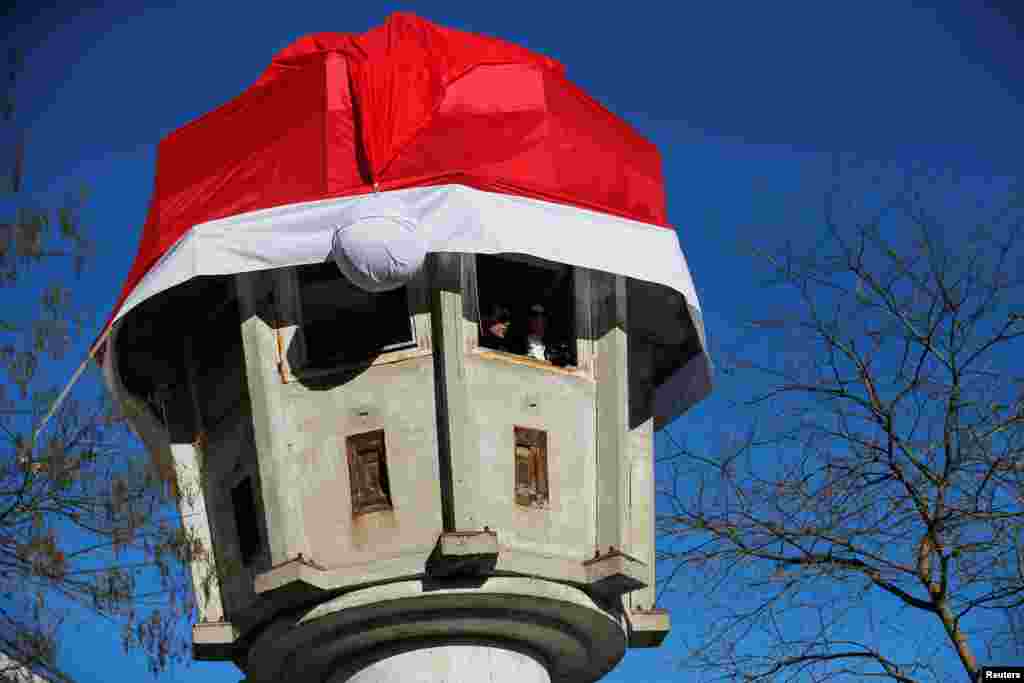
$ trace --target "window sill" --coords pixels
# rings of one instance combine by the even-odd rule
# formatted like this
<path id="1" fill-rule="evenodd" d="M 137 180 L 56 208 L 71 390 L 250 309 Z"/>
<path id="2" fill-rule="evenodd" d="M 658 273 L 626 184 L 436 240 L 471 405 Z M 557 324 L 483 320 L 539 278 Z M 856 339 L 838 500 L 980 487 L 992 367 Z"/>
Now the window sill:
<path id="1" fill-rule="evenodd" d="M 530 357 L 481 347 L 473 348 L 473 354 L 481 358 L 500 361 L 539 369 L 557 374 L 581 378 L 592 378 L 583 368 L 575 366 L 557 366 L 547 361 L 540 361 Z"/>
<path id="2" fill-rule="evenodd" d="M 395 508 L 392 503 L 378 503 L 352 510 L 352 517 L 355 518 L 375 513 L 388 512 L 393 512 Z"/>

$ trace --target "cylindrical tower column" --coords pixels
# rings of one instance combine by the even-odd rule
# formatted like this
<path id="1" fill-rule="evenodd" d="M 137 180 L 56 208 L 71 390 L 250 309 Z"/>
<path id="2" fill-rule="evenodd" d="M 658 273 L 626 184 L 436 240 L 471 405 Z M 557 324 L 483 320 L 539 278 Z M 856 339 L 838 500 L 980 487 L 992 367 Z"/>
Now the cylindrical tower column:
<path id="1" fill-rule="evenodd" d="M 410 650 L 383 657 L 369 664 L 350 675 L 346 673 L 332 677 L 331 683 L 475 683 L 479 681 L 488 681 L 492 683 L 550 683 L 551 679 L 545 667 L 535 658 L 524 653 L 494 645 L 460 644 L 450 644 Z"/>

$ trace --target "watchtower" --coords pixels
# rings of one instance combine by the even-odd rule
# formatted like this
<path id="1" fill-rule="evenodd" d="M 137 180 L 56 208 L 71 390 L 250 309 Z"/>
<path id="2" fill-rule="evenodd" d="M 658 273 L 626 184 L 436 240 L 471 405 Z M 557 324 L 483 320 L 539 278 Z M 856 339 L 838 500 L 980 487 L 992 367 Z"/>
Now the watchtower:
<path id="1" fill-rule="evenodd" d="M 232 659 L 254 681 L 396 681 L 401 680 L 592 681 L 611 670 L 629 647 L 656 647 L 669 631 L 669 615 L 654 606 L 654 430 L 706 395 L 711 385 L 699 309 L 674 230 L 567 204 L 485 191 L 468 182 L 284 204 L 195 223 L 151 264 L 112 326 L 105 361 L 106 378 L 147 447 L 175 463 L 184 522 L 210 551 L 191 566 L 201 613 L 193 635 L 198 659 Z M 506 324 L 503 336 L 491 334 L 496 317 Z M 202 260 L 217 266 L 188 271 Z"/>

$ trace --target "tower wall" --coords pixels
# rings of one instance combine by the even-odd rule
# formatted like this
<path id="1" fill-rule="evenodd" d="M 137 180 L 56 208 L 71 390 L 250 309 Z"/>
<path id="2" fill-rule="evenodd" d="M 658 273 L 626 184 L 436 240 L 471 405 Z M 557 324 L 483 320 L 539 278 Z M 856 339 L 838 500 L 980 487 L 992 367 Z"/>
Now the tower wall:
<path id="1" fill-rule="evenodd" d="M 653 446 L 648 387 L 657 369 L 651 339 L 630 328 L 629 289 L 623 277 L 573 268 L 574 365 L 565 367 L 480 347 L 476 259 L 473 255 L 436 254 L 408 288 L 413 343 L 381 352 L 362 362 L 313 371 L 307 364 L 295 269 L 236 275 L 240 340 L 236 355 L 203 362 L 198 332 L 186 341 L 186 382 L 176 388 L 170 444 L 195 456 L 207 514 L 199 523 L 212 540 L 216 580 L 205 584 L 211 595 L 194 636 L 198 658 L 233 658 L 253 679 L 342 680 L 361 671 L 352 661 L 378 672 L 398 672 L 411 659 L 387 653 L 412 639 L 426 647 L 495 647 L 495 639 L 512 644 L 558 680 L 595 680 L 613 667 L 628 646 L 655 646 L 667 631 L 667 615 L 646 611 L 653 604 Z M 381 434 L 388 504 L 364 510 L 354 503 L 353 444 L 367 435 Z M 543 442 L 543 495 L 525 502 L 520 487 L 521 430 Z M 248 508 L 239 502 L 244 482 L 255 499 Z M 360 334 L 340 320 L 336 334 Z M 448 663 L 463 661 L 452 651 L 445 651 Z M 540 618 L 548 627 L 526 626 Z M 551 634 L 571 633 L 568 641 Z"/>

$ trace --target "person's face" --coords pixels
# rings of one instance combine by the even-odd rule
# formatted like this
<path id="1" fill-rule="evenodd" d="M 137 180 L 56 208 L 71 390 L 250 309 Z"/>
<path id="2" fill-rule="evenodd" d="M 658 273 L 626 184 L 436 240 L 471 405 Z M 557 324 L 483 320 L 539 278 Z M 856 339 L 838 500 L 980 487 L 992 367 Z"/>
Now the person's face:
<path id="1" fill-rule="evenodd" d="M 488 329 L 491 335 L 501 338 L 505 338 L 508 332 L 510 325 L 510 321 L 504 320 L 506 321 L 496 321 L 492 323 Z"/>
<path id="2" fill-rule="evenodd" d="M 542 336 L 545 334 L 546 326 L 546 319 L 544 315 L 540 315 L 534 314 L 529 317 L 528 322 L 528 333 L 534 336 Z"/>

